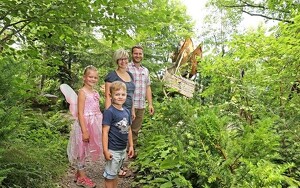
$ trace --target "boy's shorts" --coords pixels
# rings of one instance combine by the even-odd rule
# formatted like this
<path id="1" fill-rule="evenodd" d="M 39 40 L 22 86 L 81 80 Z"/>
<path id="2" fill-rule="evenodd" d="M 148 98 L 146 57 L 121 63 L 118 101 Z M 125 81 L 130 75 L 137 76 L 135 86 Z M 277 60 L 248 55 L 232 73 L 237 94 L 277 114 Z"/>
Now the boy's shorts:
<path id="1" fill-rule="evenodd" d="M 121 167 L 126 156 L 126 149 L 117 151 L 111 150 L 109 150 L 112 156 L 112 160 L 106 160 L 105 169 L 103 175 L 104 178 L 109 179 L 113 179 L 117 178 L 118 174 L 119 171 Z"/>

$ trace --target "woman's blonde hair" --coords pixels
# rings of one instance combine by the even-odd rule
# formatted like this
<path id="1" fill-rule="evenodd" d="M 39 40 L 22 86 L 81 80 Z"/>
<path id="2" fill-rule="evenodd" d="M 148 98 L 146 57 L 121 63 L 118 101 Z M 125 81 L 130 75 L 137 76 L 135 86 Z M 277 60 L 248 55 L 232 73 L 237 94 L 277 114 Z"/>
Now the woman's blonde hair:
<path id="1" fill-rule="evenodd" d="M 127 51 L 121 48 L 121 49 L 116 50 L 113 56 L 113 59 L 114 63 L 117 63 L 119 59 L 124 58 L 129 58 L 129 55 Z"/>

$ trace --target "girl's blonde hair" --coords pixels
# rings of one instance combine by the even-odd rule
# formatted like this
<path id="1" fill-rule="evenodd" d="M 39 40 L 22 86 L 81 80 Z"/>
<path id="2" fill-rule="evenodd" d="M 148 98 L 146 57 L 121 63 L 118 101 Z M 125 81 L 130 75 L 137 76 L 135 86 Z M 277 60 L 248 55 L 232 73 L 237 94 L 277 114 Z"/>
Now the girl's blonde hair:
<path id="1" fill-rule="evenodd" d="M 89 65 L 85 67 L 84 70 L 83 74 L 85 75 L 89 72 L 87 71 L 93 70 L 94 71 L 98 71 L 96 67 L 92 65 Z"/>
<path id="2" fill-rule="evenodd" d="M 126 92 L 126 86 L 124 82 L 119 81 L 115 81 L 111 83 L 110 88 L 110 93 L 113 94 L 114 92 L 122 89 Z"/>
<path id="3" fill-rule="evenodd" d="M 129 55 L 127 51 L 121 48 L 121 49 L 116 50 L 113 56 L 113 59 L 114 63 L 117 63 L 119 59 L 124 58 L 129 58 Z"/>

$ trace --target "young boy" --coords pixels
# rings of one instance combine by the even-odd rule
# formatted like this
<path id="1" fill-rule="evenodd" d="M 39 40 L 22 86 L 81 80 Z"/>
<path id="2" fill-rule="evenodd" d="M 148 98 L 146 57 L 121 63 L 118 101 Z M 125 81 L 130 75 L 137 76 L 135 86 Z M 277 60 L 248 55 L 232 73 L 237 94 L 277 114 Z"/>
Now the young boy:
<path id="1" fill-rule="evenodd" d="M 128 157 L 131 158 L 135 155 L 134 154 L 132 137 L 131 126 L 131 119 L 129 110 L 122 106 L 125 102 L 127 96 L 125 83 L 120 81 L 116 81 L 111 83 L 110 88 L 111 100 L 111 104 L 109 108 L 103 112 L 103 116 L 102 139 L 103 149 L 103 153 L 105 157 L 106 161 L 105 169 L 103 175 L 105 179 L 105 188 L 117 188 L 117 184 L 118 172 L 126 156 L 126 151 L 127 143 L 129 144 L 128 153 Z"/>

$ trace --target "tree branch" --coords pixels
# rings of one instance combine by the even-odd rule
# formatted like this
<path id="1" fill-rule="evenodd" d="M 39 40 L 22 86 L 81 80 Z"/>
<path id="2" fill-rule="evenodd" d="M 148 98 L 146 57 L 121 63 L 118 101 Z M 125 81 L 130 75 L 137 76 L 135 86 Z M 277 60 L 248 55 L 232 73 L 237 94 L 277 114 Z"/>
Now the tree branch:
<path id="1" fill-rule="evenodd" d="M 241 11 L 247 14 L 253 16 L 257 16 L 262 17 L 267 19 L 272 20 L 280 21 L 288 23 L 294 23 L 294 21 L 290 20 L 283 19 L 271 17 L 265 15 L 253 13 L 248 12 L 248 11 L 243 10 Z"/>
<path id="2" fill-rule="evenodd" d="M 244 8 L 245 7 L 258 8 L 260 8 L 264 10 L 271 10 L 269 8 L 259 5 L 248 4 L 250 3 L 243 1 L 241 2 L 245 4 Z M 289 14 L 292 13 L 287 9 L 274 9 L 274 11 L 281 12 Z"/>
<path id="3" fill-rule="evenodd" d="M 28 22 L 23 25 L 23 26 L 18 29 L 14 30 L 13 31 L 10 35 L 8 35 L 2 39 L 1 38 L 0 44 L 3 44 L 8 40 L 14 35 L 18 33 L 26 26 L 31 22 L 29 20 Z"/>
<path id="4" fill-rule="evenodd" d="M 227 160 L 227 156 L 225 152 L 220 145 L 214 145 L 217 150 L 219 150 L 219 152 L 220 152 L 222 156 L 225 161 Z M 236 173 L 235 172 L 233 166 L 234 165 L 229 165 L 229 169 L 232 174 Z"/>
<path id="5" fill-rule="evenodd" d="M 260 5 L 249 4 L 249 3 L 245 1 L 241 1 L 242 4 L 232 5 L 222 5 L 223 7 L 228 8 L 240 8 L 242 12 L 252 16 L 257 16 L 265 18 L 270 20 L 274 20 L 289 23 L 294 23 L 294 21 L 285 19 L 278 18 L 272 17 L 265 15 L 257 13 L 252 13 L 248 11 L 244 10 L 244 8 L 251 8 L 260 9 L 262 11 L 272 11 L 268 8 L 264 6 Z M 285 9 L 276 9 L 272 10 L 274 13 L 274 11 L 279 13 L 290 14 L 290 11 L 288 10 L 285 11 Z"/>
<path id="6" fill-rule="evenodd" d="M 17 25 L 18 24 L 23 22 L 27 22 L 33 19 L 31 18 L 29 19 L 21 20 L 17 22 L 10 24 L 4 26 L 0 32 L 1 35 L 8 27 Z"/>
<path id="7" fill-rule="evenodd" d="M 249 4 L 249 3 L 245 1 L 240 1 L 244 4 L 246 4 L 242 6 L 245 7 L 259 8 L 264 9 L 264 10 L 267 9 L 266 7 L 261 5 L 257 5 Z"/>

